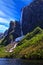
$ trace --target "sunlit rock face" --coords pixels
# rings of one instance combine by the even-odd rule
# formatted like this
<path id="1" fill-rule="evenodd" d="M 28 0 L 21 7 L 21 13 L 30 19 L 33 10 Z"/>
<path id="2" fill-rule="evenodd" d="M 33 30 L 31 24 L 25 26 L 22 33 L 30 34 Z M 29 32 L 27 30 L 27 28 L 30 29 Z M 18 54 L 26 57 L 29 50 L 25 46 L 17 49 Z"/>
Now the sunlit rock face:
<path id="1" fill-rule="evenodd" d="M 32 31 L 35 27 L 40 26 L 42 29 L 43 27 L 43 0 L 33 0 L 33 2 L 29 5 L 23 8 L 22 19 L 22 28 L 24 36 L 26 33 L 27 35 L 27 33 Z"/>

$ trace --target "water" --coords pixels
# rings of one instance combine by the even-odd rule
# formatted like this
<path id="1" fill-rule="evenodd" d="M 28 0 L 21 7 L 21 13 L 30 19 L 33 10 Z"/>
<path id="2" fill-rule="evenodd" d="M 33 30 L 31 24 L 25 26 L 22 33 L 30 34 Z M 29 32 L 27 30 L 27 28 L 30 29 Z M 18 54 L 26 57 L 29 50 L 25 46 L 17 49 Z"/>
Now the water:
<path id="1" fill-rule="evenodd" d="M 21 32 L 21 36 L 23 36 L 22 25 L 22 21 L 23 9 L 22 11 L 20 20 Z"/>
<path id="2" fill-rule="evenodd" d="M 43 60 L 29 60 L 17 59 L 12 59 L 0 58 L 0 65 L 41 65 L 42 64 L 43 65 Z"/>

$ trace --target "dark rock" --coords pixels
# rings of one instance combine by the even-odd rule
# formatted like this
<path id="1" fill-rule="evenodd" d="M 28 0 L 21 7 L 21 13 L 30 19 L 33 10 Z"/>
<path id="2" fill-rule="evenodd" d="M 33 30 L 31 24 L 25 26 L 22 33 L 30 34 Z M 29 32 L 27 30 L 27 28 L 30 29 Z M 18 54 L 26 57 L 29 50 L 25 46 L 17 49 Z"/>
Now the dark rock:
<path id="1" fill-rule="evenodd" d="M 10 26 L 8 30 L 8 35 L 10 33 L 14 33 L 15 36 L 15 34 L 18 35 L 18 38 L 21 34 L 20 22 L 18 21 L 11 21 L 10 24 Z"/>
<path id="2" fill-rule="evenodd" d="M 31 4 L 23 8 L 22 19 L 22 27 L 23 33 L 24 35 L 28 33 L 29 32 L 30 32 L 35 28 L 38 26 L 42 28 L 43 28 L 43 0 L 34 0 Z"/>
<path id="3" fill-rule="evenodd" d="M 15 21 L 15 26 L 16 24 L 15 29 L 15 33 L 18 34 L 18 37 L 21 36 L 21 29 L 20 22 L 19 21 Z"/>
<path id="4" fill-rule="evenodd" d="M 13 44 L 13 40 L 14 42 L 16 38 L 21 36 L 21 33 L 20 22 L 16 21 L 11 21 L 10 24 L 9 29 L 6 31 L 5 31 L 4 35 L 6 33 L 7 34 L 2 42 L 4 45 L 7 45 L 12 42 Z"/>
<path id="5" fill-rule="evenodd" d="M 4 34 L 2 33 L 0 33 L 0 40 L 3 38 Z"/>
<path id="6" fill-rule="evenodd" d="M 12 34 L 13 36 L 13 40 L 16 40 L 14 39 L 18 37 L 22 35 L 21 34 L 20 22 L 16 21 L 13 22 L 12 20 L 10 23 L 9 31 L 8 29 L 8 34 Z"/>
<path id="7" fill-rule="evenodd" d="M 10 21 L 10 25 L 8 30 L 8 34 L 13 30 L 15 29 L 15 21 Z"/>
<path id="8" fill-rule="evenodd" d="M 4 38 L 6 36 L 7 36 L 8 31 L 7 29 L 4 33 L 0 33 L 0 40 Z"/>
<path id="9" fill-rule="evenodd" d="M 8 31 L 7 29 L 4 33 L 4 36 L 7 36 L 8 32 Z"/>

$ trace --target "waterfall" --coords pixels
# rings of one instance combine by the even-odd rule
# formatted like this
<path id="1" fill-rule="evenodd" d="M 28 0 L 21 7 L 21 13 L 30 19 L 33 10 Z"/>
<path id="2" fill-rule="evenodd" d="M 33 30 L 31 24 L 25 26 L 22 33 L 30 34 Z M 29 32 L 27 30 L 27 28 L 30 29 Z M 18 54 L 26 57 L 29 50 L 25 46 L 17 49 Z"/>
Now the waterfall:
<path id="1" fill-rule="evenodd" d="M 8 51 L 11 52 L 12 52 L 15 47 L 16 49 L 17 43 L 15 43 L 13 47 Z"/>
<path id="2" fill-rule="evenodd" d="M 20 21 L 21 31 L 21 36 L 23 36 L 22 25 L 22 17 L 23 11 L 22 9 Z"/>

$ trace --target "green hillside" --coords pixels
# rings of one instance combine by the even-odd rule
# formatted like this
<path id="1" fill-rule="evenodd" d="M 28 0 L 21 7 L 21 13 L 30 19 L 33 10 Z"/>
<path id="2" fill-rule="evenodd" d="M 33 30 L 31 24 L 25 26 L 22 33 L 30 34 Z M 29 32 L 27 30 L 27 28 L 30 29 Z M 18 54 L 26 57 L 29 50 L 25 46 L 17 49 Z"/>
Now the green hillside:
<path id="1" fill-rule="evenodd" d="M 10 57 L 15 58 L 21 58 L 34 59 L 43 59 L 43 30 L 40 28 L 38 27 L 31 32 L 27 34 L 26 35 L 19 43 L 17 47 L 16 47 L 12 53 L 6 52 L 5 53 L 6 49 L 6 46 L 4 46 L 0 47 L 0 57 L 8 57 L 12 58 Z"/>
<path id="2" fill-rule="evenodd" d="M 38 28 L 34 29 L 34 31 L 30 33 L 27 34 L 24 38 L 19 44 L 18 47 L 15 48 L 13 53 L 12 53 L 15 58 L 26 58 L 30 59 L 35 58 L 35 59 L 39 58 L 43 58 L 43 30 L 41 28 L 37 27 Z"/>

